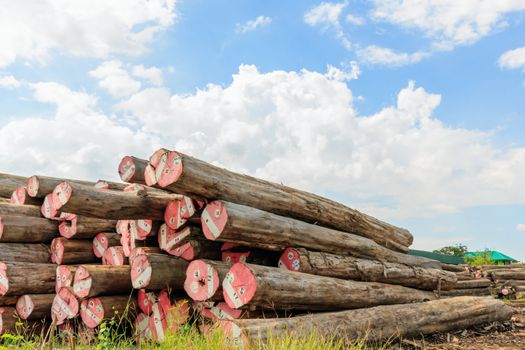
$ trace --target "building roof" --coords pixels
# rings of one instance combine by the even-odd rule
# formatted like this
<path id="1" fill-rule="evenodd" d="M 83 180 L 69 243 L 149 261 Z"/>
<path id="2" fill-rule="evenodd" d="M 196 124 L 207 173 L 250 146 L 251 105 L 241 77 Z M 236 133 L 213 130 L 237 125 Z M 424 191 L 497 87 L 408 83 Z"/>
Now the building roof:
<path id="1" fill-rule="evenodd" d="M 472 257 L 487 253 L 492 260 L 497 261 L 503 261 L 518 262 L 517 260 L 510 257 L 500 252 L 496 251 L 483 251 L 479 252 L 468 252 L 464 255 L 467 257 Z"/>
<path id="2" fill-rule="evenodd" d="M 426 251 L 410 249 L 408 253 L 409 255 L 426 257 L 427 258 L 439 261 L 443 263 L 450 264 L 454 264 L 456 265 L 465 263 L 463 257 L 454 256 Z"/>

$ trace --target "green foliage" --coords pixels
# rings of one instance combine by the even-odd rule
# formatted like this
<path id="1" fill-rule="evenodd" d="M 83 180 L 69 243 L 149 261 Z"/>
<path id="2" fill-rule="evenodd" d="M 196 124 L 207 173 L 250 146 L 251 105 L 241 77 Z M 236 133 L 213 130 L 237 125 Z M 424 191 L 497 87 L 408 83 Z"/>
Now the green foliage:
<path id="1" fill-rule="evenodd" d="M 466 245 L 461 244 L 457 244 L 453 246 L 446 246 L 440 249 L 432 251 L 435 253 L 437 253 L 455 256 L 462 257 L 467 253 L 468 249 Z"/>
<path id="2" fill-rule="evenodd" d="M 491 257 L 488 249 L 484 250 L 486 251 L 479 251 L 473 256 L 465 256 L 464 261 L 468 264 L 472 266 L 488 265 L 492 265 L 496 264 L 495 262 Z"/>

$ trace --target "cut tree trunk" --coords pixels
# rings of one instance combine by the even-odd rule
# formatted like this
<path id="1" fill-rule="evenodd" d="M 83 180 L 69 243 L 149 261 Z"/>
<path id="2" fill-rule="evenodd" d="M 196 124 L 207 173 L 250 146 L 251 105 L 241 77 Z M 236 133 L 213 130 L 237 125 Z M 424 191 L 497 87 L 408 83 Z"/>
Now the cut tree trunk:
<path id="1" fill-rule="evenodd" d="M 492 283 L 491 280 L 484 278 L 480 279 L 468 280 L 462 281 L 458 281 L 457 284 L 456 289 L 480 288 L 486 287 L 490 287 Z"/>
<path id="2" fill-rule="evenodd" d="M 11 204 L 22 205 L 41 205 L 43 200 L 39 199 L 30 197 L 27 192 L 26 188 L 21 186 L 14 190 L 10 198 L 10 202 Z"/>
<path id="3" fill-rule="evenodd" d="M 98 233 L 105 232 L 110 232 L 114 230 L 117 222 L 116 220 L 99 219 L 85 216 L 79 216 L 75 214 L 60 215 L 63 220 L 58 227 L 60 235 L 69 239 L 93 239 Z"/>
<path id="4" fill-rule="evenodd" d="M 31 205 L 16 205 L 9 203 L 4 202 L 0 202 L 0 215 L 13 215 L 24 216 L 41 217 L 40 208 L 39 206 Z"/>
<path id="5" fill-rule="evenodd" d="M 153 290 L 166 288 L 175 289 L 183 289 L 184 283 L 186 276 L 186 271 L 189 263 L 182 259 L 162 254 L 149 254 L 149 253 L 134 257 L 131 263 L 131 277 L 133 288 L 140 289 L 144 288 Z"/>
<path id="6" fill-rule="evenodd" d="M 486 287 L 488 288 L 475 288 L 461 289 L 457 289 L 446 291 L 444 291 L 440 293 L 441 297 L 467 296 L 487 296 L 491 295 L 492 291 L 491 288 Z"/>
<path id="7" fill-rule="evenodd" d="M 93 329 L 95 328 L 106 319 L 114 319 L 118 324 L 121 319 L 126 319 L 136 314 L 136 304 L 134 298 L 129 295 L 118 295 L 116 296 L 101 296 L 87 299 L 82 301 L 80 307 L 80 314 L 82 321 L 88 328 Z"/>
<path id="8" fill-rule="evenodd" d="M 59 178 L 44 176 L 34 175 L 29 177 L 24 185 L 26 186 L 29 196 L 37 198 L 43 198 L 49 193 L 53 192 L 54 188 L 62 182 L 67 181 L 73 183 L 91 187 L 100 186 L 101 180 L 96 182 L 70 179 Z M 114 182 L 103 181 L 103 183 L 109 187 L 114 190 L 122 190 L 128 185 Z"/>
<path id="9" fill-rule="evenodd" d="M 39 263 L 15 262 L 0 262 L 0 296 L 31 294 L 46 294 L 53 293 L 55 289 L 55 274 L 56 265 Z"/>
<path id="10" fill-rule="evenodd" d="M 128 265 L 119 266 L 101 265 L 82 265 L 76 270 L 73 285 L 73 291 L 78 298 L 82 299 L 102 295 L 119 295 L 129 293 L 133 287 L 131 283 L 130 274 L 131 271 Z"/>
<path id="11" fill-rule="evenodd" d="M 223 299 L 222 292 L 222 282 L 226 276 L 230 268 L 230 264 L 222 262 L 207 260 L 193 260 L 188 266 L 186 273 L 186 278 L 184 284 L 184 289 L 190 298 L 196 301 L 221 300 Z"/>
<path id="12" fill-rule="evenodd" d="M 129 261 L 127 257 L 125 256 L 123 247 L 121 246 L 112 246 L 107 249 L 104 254 L 102 258 L 102 264 L 105 265 L 118 266 L 125 265 L 129 265 Z"/>
<path id="13" fill-rule="evenodd" d="M 15 306 L 19 296 L 7 296 L 3 297 L 0 297 L 0 307 L 5 306 Z"/>
<path id="14" fill-rule="evenodd" d="M 145 179 L 145 171 L 148 161 L 132 156 L 124 156 L 118 166 L 118 170 L 121 180 L 125 182 L 132 183 L 146 184 Z"/>
<path id="15" fill-rule="evenodd" d="M 468 265 L 458 265 L 442 263 L 442 265 L 443 269 L 448 271 L 455 272 L 463 272 L 468 271 L 469 268 Z"/>
<path id="16" fill-rule="evenodd" d="M 403 264 L 383 262 L 376 260 L 370 260 L 348 256 L 337 255 L 326 253 L 309 251 L 302 248 L 288 248 L 283 253 L 279 261 L 279 266 L 287 269 L 291 271 L 295 271 L 322 276 L 333 277 L 348 280 L 353 280 L 375 282 L 380 282 L 427 290 L 449 290 L 455 288 L 457 280 L 456 275 L 452 272 L 436 269 L 427 269 L 419 267 L 411 267 Z"/>
<path id="17" fill-rule="evenodd" d="M 223 201 L 215 201 L 208 204 L 202 213 L 201 217 L 203 232 L 208 239 L 229 242 L 276 251 L 281 251 L 290 246 L 299 246 L 313 250 L 360 257 L 367 257 L 414 266 L 441 268 L 441 263 L 427 258 L 409 255 L 393 251 L 382 246 L 370 239 L 348 233 L 342 232 L 281 216 L 250 207 Z"/>
<path id="18" fill-rule="evenodd" d="M 93 251 L 93 245 L 91 240 L 69 240 L 63 237 L 57 237 L 51 243 L 51 254 L 52 262 L 60 265 L 92 263 L 99 262 L 99 258 L 96 257 Z"/>
<path id="19" fill-rule="evenodd" d="M 9 262 L 20 262 L 43 263 L 51 263 L 51 252 L 49 246 L 44 244 L 36 243 L 0 243 L 0 261 Z"/>
<path id="20" fill-rule="evenodd" d="M 257 346 L 259 342 L 265 343 L 270 339 L 278 339 L 283 336 L 304 337 L 309 337 L 313 334 L 328 339 L 340 339 L 351 342 L 363 339 L 372 343 L 386 340 L 391 341 L 398 338 L 420 337 L 424 334 L 439 333 L 460 330 L 483 323 L 509 320 L 513 313 L 513 309 L 500 301 L 489 298 L 471 297 L 459 297 L 406 305 L 392 305 L 336 312 L 314 314 L 290 318 L 270 319 L 252 319 L 229 321 L 220 321 L 219 326 L 227 336 L 242 347 Z"/>
<path id="21" fill-rule="evenodd" d="M 434 293 L 405 287 L 374 282 L 359 282 L 296 272 L 287 271 L 283 269 L 239 263 L 235 263 L 231 268 L 222 283 L 224 299 L 231 308 L 239 308 L 246 305 L 258 307 L 265 309 L 292 310 L 326 310 L 349 309 L 389 304 L 395 304 L 417 302 L 436 299 Z"/>
<path id="22" fill-rule="evenodd" d="M 93 251 L 96 257 L 101 258 L 109 247 L 116 246 L 120 246 L 120 235 L 116 233 L 108 232 L 110 233 L 98 233 L 93 239 Z"/>
<path id="23" fill-rule="evenodd" d="M 9 198 L 14 190 L 19 187 L 25 185 L 27 178 L 28 177 L 24 177 L 10 174 L 0 173 L 0 197 Z"/>
<path id="24" fill-rule="evenodd" d="M 58 236 L 58 223 L 53 221 L 42 218 L 12 215 L 0 215 L 0 242 L 27 243 L 40 243 L 49 242 L 54 238 Z"/>
<path id="25" fill-rule="evenodd" d="M 163 255 L 167 255 L 160 248 L 156 247 L 150 247 L 146 246 L 144 247 L 137 247 L 131 250 L 131 251 L 128 258 L 129 260 L 129 264 L 133 266 L 133 260 L 137 257 L 141 255 L 156 254 Z"/>
<path id="26" fill-rule="evenodd" d="M 61 288 L 54 298 L 51 309 L 51 315 L 53 320 L 57 325 L 61 325 L 65 323 L 68 319 L 73 319 L 78 315 L 79 311 L 79 303 L 76 297 L 73 293 L 69 288 Z"/>
<path id="27" fill-rule="evenodd" d="M 51 309 L 55 294 L 25 294 L 20 297 L 17 302 L 16 307 L 18 314 L 22 319 L 27 320 L 36 320 L 45 318 L 51 316 Z"/>
<path id="28" fill-rule="evenodd" d="M 55 292 L 58 293 L 61 288 L 68 288 L 72 287 L 75 273 L 78 267 L 73 265 L 61 265 L 56 267 L 56 271 Z"/>
<path id="29" fill-rule="evenodd" d="M 201 259 L 220 260 L 221 254 L 220 248 L 221 244 L 219 242 L 215 242 L 211 241 L 202 238 L 200 239 L 183 240 L 182 244 L 167 251 L 171 255 L 181 258 L 187 261 L 191 261 L 197 259 Z"/>
<path id="30" fill-rule="evenodd" d="M 495 271 L 491 273 L 493 280 L 525 280 L 525 270 L 513 271 L 506 271 L 500 270 L 502 271 Z"/>
<path id="31" fill-rule="evenodd" d="M 267 181 L 229 171 L 194 158 L 174 151 L 170 151 L 162 154 L 159 164 L 156 168 L 156 176 L 158 185 L 171 191 L 189 196 L 193 198 L 218 199 L 253 207 L 280 215 L 324 226 L 369 238 L 390 249 L 406 252 L 413 241 L 413 237 L 408 230 L 396 227 L 329 199 L 310 193 Z"/>
<path id="32" fill-rule="evenodd" d="M 173 201 L 169 202 L 167 206 L 165 211 L 164 220 L 167 226 L 174 230 L 177 230 L 186 224 L 191 218 L 200 214 L 200 209 L 197 202 L 186 196 L 184 196 L 181 200 Z"/>

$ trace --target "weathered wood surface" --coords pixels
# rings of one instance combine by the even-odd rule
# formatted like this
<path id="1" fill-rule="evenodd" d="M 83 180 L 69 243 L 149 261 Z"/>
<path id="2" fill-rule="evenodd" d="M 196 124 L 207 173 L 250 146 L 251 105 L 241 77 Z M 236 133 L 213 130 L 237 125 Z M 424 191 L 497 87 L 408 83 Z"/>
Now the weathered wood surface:
<path id="1" fill-rule="evenodd" d="M 353 341 L 364 339 L 371 342 L 415 337 L 420 339 L 421 335 L 457 330 L 488 322 L 509 320 L 514 312 L 512 308 L 495 299 L 482 297 L 458 297 L 406 305 L 392 305 L 344 311 L 314 314 L 289 318 L 271 319 L 252 319 L 228 321 L 221 321 L 218 326 L 237 343 L 242 347 L 256 346 L 258 342 L 266 342 L 271 338 L 275 339 L 287 335 L 307 337 L 313 334 L 325 337 Z"/>
<path id="2" fill-rule="evenodd" d="M 93 239 L 98 233 L 105 232 L 110 232 L 114 230 L 117 222 L 116 220 L 99 219 L 85 216 L 81 216 L 74 214 L 61 215 L 63 220 L 58 227 L 60 235 L 69 239 Z"/>
<path id="3" fill-rule="evenodd" d="M 186 278 L 184 282 L 184 289 L 190 298 L 196 301 L 219 300 L 223 300 L 222 289 L 222 282 L 226 276 L 230 268 L 230 264 L 223 262 L 208 260 L 193 260 L 188 266 L 186 272 Z"/>
<path id="4" fill-rule="evenodd" d="M 463 272 L 467 271 L 468 267 L 468 265 L 462 264 L 463 265 L 458 265 L 442 263 L 442 268 L 447 271 L 458 272 Z"/>
<path id="5" fill-rule="evenodd" d="M 303 248 L 288 248 L 283 252 L 278 265 L 289 270 L 322 276 L 333 277 L 342 279 L 375 282 L 380 282 L 410 287 L 427 290 L 449 290 L 455 288 L 457 280 L 456 275 L 452 272 L 436 269 L 427 269 L 419 267 L 413 267 L 396 263 L 391 263 L 352 257 L 319 252 L 309 251 Z"/>
<path id="6" fill-rule="evenodd" d="M 26 216 L 41 217 L 40 208 L 39 206 L 31 205 L 17 205 L 6 202 L 0 202 L 0 215 L 11 215 Z"/>
<path id="7" fill-rule="evenodd" d="M 235 263 L 231 268 L 224 279 L 222 284 L 224 298 L 230 307 L 237 308 L 247 305 L 268 309 L 315 310 L 326 310 L 349 309 L 389 304 L 409 303 L 436 299 L 434 293 L 400 286 L 374 282 L 360 282 L 288 271 L 283 269 L 239 263 Z"/>
<path id="8" fill-rule="evenodd" d="M 0 215 L 0 242 L 27 243 L 38 243 L 49 242 L 54 238 L 58 236 L 58 223 L 44 218 L 32 217 L 6 214 L 8 215 Z"/>
<path id="9" fill-rule="evenodd" d="M 440 293 L 441 297 L 467 296 L 488 296 L 492 294 L 492 289 L 488 287 L 484 287 L 486 288 L 473 288 L 461 289 L 457 289 L 446 291 L 444 291 Z"/>
<path id="10" fill-rule="evenodd" d="M 21 319 L 28 320 L 37 320 L 52 316 L 51 315 L 51 309 L 55 294 L 27 294 L 20 296 L 16 304 L 16 309 Z"/>
<path id="11" fill-rule="evenodd" d="M 93 329 L 100 325 L 104 320 L 113 319 L 117 322 L 124 317 L 131 317 L 136 314 L 136 305 L 135 298 L 128 295 L 117 295 L 115 296 L 103 296 L 95 297 L 83 300 L 80 305 L 80 316 L 82 321 L 88 328 Z"/>
<path id="12" fill-rule="evenodd" d="M 481 279 L 468 280 L 462 281 L 458 281 L 457 284 L 456 289 L 480 288 L 491 286 L 492 282 L 491 280 L 485 278 L 481 278 Z"/>
<path id="13" fill-rule="evenodd" d="M 515 270 L 503 271 L 505 270 L 493 271 L 491 274 L 493 280 L 525 280 L 525 269 L 523 270 Z"/>
<path id="14" fill-rule="evenodd" d="M 0 296 L 4 296 L 30 294 L 46 294 L 53 293 L 55 289 L 55 274 L 56 265 L 51 264 L 20 262 L 5 262 L 0 262 Z"/>
<path id="15" fill-rule="evenodd" d="M 140 289 L 144 288 L 153 290 L 166 288 L 175 289 L 183 289 L 184 282 L 186 277 L 186 271 L 189 263 L 183 259 L 163 254 L 158 254 L 146 253 L 135 257 L 130 261 L 131 265 L 131 279 L 133 284 L 133 288 Z"/>
<path id="16" fill-rule="evenodd" d="M 12 175 L 10 174 L 0 173 L 0 197 L 10 198 L 13 191 L 17 188 L 25 185 L 27 178 L 22 176 Z"/>
<path id="17" fill-rule="evenodd" d="M 15 306 L 19 296 L 2 296 L 4 297 L 0 297 L 0 307 L 5 306 Z"/>
<path id="18" fill-rule="evenodd" d="M 61 265 L 93 263 L 101 261 L 94 255 L 92 241 L 88 240 L 70 240 L 63 237 L 57 237 L 51 243 L 51 257 L 53 263 Z"/>
<path id="19" fill-rule="evenodd" d="M 9 262 L 21 262 L 44 263 L 51 263 L 51 254 L 50 247 L 47 245 L 39 243 L 0 243 L 0 261 Z"/>
<path id="20" fill-rule="evenodd" d="M 414 238 L 409 231 L 386 223 L 342 204 L 314 194 L 256 178 L 226 170 L 181 153 L 170 151 L 162 154 L 159 164 L 156 168 L 156 176 L 158 185 L 171 191 L 189 196 L 194 198 L 219 199 L 257 208 L 262 210 L 316 224 L 367 237 L 388 248 L 406 253 Z"/>
<path id="21" fill-rule="evenodd" d="M 208 239 L 229 242 L 276 251 L 281 251 L 288 247 L 300 246 L 311 250 L 362 257 L 367 257 L 414 266 L 441 268 L 440 262 L 422 257 L 409 255 L 390 250 L 368 238 L 319 226 L 245 206 L 223 201 L 213 201 L 206 206 L 201 215 L 201 220 L 203 232 Z"/>
<path id="22" fill-rule="evenodd" d="M 25 183 L 29 196 L 37 198 L 44 198 L 48 194 L 52 192 L 57 185 L 66 180 L 71 182 L 80 184 L 88 186 L 94 186 L 96 182 L 89 181 L 70 179 L 59 178 L 46 176 L 37 175 L 33 175 L 26 179 L 26 183 Z"/>
<path id="23" fill-rule="evenodd" d="M 82 265 L 76 269 L 73 285 L 73 291 L 76 296 L 81 299 L 102 295 L 120 295 L 128 293 L 132 290 L 133 287 L 131 283 L 130 274 L 131 271 L 128 265 L 117 266 L 103 265 Z"/>
<path id="24" fill-rule="evenodd" d="M 97 189 L 93 187 L 72 183 L 66 181 L 59 184 L 53 191 L 53 196 L 57 199 L 55 205 L 56 210 L 104 219 L 116 220 L 121 219 L 143 219 L 162 220 L 164 217 L 164 211 L 166 206 L 170 200 L 176 200 L 183 197 L 175 194 L 153 193 L 146 193 L 145 191 L 127 192 Z"/>

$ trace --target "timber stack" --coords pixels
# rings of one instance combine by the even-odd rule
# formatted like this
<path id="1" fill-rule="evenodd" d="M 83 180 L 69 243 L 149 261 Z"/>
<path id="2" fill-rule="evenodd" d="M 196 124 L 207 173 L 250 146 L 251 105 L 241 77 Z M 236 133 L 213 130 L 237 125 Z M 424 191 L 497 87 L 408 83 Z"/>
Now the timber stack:
<path id="1" fill-rule="evenodd" d="M 9 325 L 15 315 L 34 323 L 38 320 L 51 320 L 59 326 L 79 317 L 85 329 L 95 329 L 105 319 L 124 314 L 133 322 L 137 339 L 159 341 L 189 320 L 197 323 L 203 332 L 217 328 L 243 346 L 286 332 L 301 334 L 314 330 L 338 329 L 332 336 L 356 339 L 367 332 L 363 325 L 382 324 L 381 330 L 370 333 L 370 340 L 389 339 L 462 328 L 485 322 L 509 319 L 512 311 L 497 300 L 472 297 L 447 298 L 440 300 L 440 296 L 457 288 L 459 274 L 445 270 L 438 261 L 406 254 L 414 238 L 409 232 L 321 196 L 226 170 L 178 152 L 160 149 L 147 160 L 126 155 L 117 168 L 123 183 L 103 181 L 93 182 L 39 176 L 25 177 L 0 175 L 0 214 L 0 253 L 0 304 L 5 305 L 2 324 Z M 451 320 L 451 310 L 462 310 L 462 318 Z M 396 326 L 403 313 L 409 313 L 401 328 Z M 14 331 L 6 326 L 1 331 Z"/>

